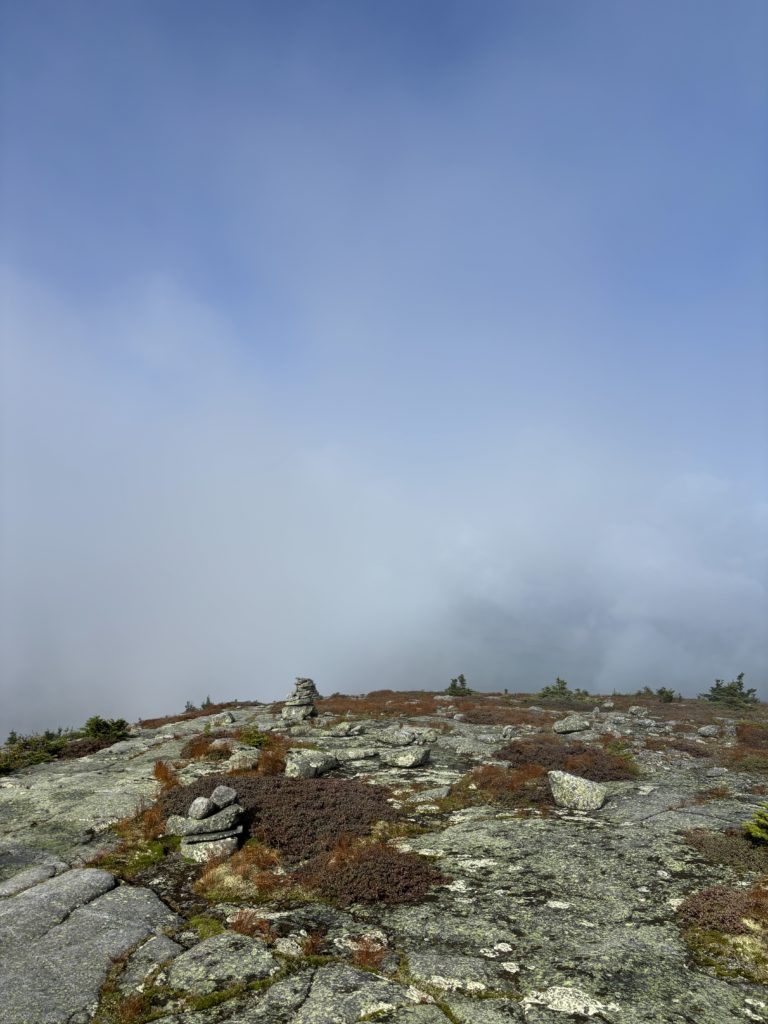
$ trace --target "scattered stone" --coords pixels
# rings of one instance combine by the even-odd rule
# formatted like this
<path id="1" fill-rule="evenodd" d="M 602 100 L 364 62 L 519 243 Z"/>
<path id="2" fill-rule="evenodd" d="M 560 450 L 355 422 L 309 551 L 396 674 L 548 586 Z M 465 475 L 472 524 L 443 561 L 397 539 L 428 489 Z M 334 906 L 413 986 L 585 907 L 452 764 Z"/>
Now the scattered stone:
<path id="1" fill-rule="evenodd" d="M 419 767 L 427 763 L 430 758 L 430 747 L 419 747 L 408 750 L 383 754 L 381 758 L 382 764 L 392 767 L 409 769 Z"/>
<path id="2" fill-rule="evenodd" d="M 609 700 L 601 703 L 600 708 L 605 711 L 612 711 L 615 707 L 615 702 Z"/>
<path id="3" fill-rule="evenodd" d="M 219 727 L 234 724 L 236 720 L 235 716 L 229 711 L 225 711 L 214 716 L 211 721 L 212 726 Z"/>
<path id="4" fill-rule="evenodd" d="M 260 751 L 256 748 L 240 748 L 235 750 L 226 763 L 226 770 L 232 771 L 253 770 L 257 765 L 260 758 Z"/>
<path id="5" fill-rule="evenodd" d="M 562 734 L 585 731 L 589 729 L 591 724 L 587 718 L 579 715 L 571 715 L 553 723 L 552 728 L 554 732 Z"/>
<path id="6" fill-rule="evenodd" d="M 192 841 L 186 838 L 182 840 L 180 847 L 180 853 L 186 860 L 199 863 L 205 863 L 212 858 L 227 857 L 234 853 L 238 846 L 238 838 L 235 837 L 206 842 Z"/>
<path id="7" fill-rule="evenodd" d="M 229 786 L 219 785 L 213 791 L 210 798 L 217 808 L 223 809 L 234 803 L 237 799 L 237 793 L 235 789 Z"/>
<path id="8" fill-rule="evenodd" d="M 628 715 L 635 717 L 646 717 L 648 714 L 648 710 L 643 706 L 637 705 L 633 705 L 628 708 Z"/>
<path id="9" fill-rule="evenodd" d="M 699 736 L 709 738 L 718 736 L 720 732 L 719 726 L 712 724 L 701 726 L 697 731 Z"/>
<path id="10" fill-rule="evenodd" d="M 415 730 L 408 727 L 402 726 L 396 727 L 388 728 L 377 733 L 372 737 L 377 742 L 383 745 L 389 746 L 402 747 L 414 744 L 419 738 L 419 733 Z"/>
<path id="11" fill-rule="evenodd" d="M 215 813 L 217 809 L 217 805 L 210 798 L 204 797 L 197 797 L 191 804 L 188 811 L 188 817 L 197 820 L 202 819 Z"/>
<path id="12" fill-rule="evenodd" d="M 704 774 L 708 778 L 717 778 L 729 774 L 729 769 L 721 766 L 714 766 L 707 769 Z"/>
<path id="13" fill-rule="evenodd" d="M 569 809 L 587 811 L 599 809 L 604 803 L 607 793 L 606 787 L 602 785 L 562 771 L 548 771 L 548 778 L 551 791 L 556 804 Z"/>
<path id="14" fill-rule="evenodd" d="M 339 763 L 336 756 L 319 751 L 298 749 L 289 751 L 286 760 L 285 776 L 289 778 L 300 779 L 312 778 L 320 776 L 337 767 Z"/>
<path id="15" fill-rule="evenodd" d="M 232 804 L 224 809 L 203 818 L 184 817 L 180 815 L 172 815 L 168 817 L 166 824 L 166 835 L 187 836 L 203 835 L 233 828 L 238 823 L 243 811 L 242 807 L 237 804 Z"/>

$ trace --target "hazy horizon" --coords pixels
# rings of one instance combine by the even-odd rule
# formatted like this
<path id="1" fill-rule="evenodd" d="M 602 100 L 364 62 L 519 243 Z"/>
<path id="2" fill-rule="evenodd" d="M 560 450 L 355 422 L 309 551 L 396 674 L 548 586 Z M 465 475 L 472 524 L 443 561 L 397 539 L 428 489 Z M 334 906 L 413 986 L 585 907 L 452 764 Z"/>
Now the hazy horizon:
<path id="1" fill-rule="evenodd" d="M 759 0 L 595 3 L 306 2 L 110 4 L 1 1 L 0 216 L 1 399 L 0 456 L 0 733 L 78 725 L 92 713 L 133 720 L 183 710 L 186 700 L 282 700 L 298 674 L 313 677 L 322 693 L 443 688 L 461 671 L 475 689 L 535 692 L 558 676 L 594 693 L 669 686 L 689 697 L 739 673 L 768 700 L 768 7 Z"/>

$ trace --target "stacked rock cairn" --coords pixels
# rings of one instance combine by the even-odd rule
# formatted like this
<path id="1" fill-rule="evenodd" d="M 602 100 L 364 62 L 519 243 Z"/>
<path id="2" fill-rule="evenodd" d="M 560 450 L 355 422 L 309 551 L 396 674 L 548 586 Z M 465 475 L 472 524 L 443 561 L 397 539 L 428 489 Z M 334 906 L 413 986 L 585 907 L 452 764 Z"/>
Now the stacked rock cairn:
<path id="1" fill-rule="evenodd" d="M 238 838 L 243 832 L 241 821 L 244 808 L 237 803 L 237 793 L 231 786 L 218 785 L 209 797 L 197 797 L 191 804 L 186 816 L 170 815 L 165 826 L 167 834 L 182 837 L 180 852 L 185 859 L 204 863 L 212 857 L 227 856 L 235 852 L 238 845 Z"/>
<path id="2" fill-rule="evenodd" d="M 282 718 L 288 721 L 299 722 L 317 715 L 317 711 L 314 705 L 314 700 L 321 698 L 312 679 L 308 678 L 297 677 L 295 681 L 294 692 L 285 702 L 282 712 Z"/>

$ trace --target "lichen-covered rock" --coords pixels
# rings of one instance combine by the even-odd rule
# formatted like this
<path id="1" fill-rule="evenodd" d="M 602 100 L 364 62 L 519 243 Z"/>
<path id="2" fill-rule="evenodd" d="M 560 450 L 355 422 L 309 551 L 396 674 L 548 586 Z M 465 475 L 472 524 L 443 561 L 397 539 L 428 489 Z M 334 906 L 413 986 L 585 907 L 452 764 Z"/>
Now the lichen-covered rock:
<path id="1" fill-rule="evenodd" d="M 238 822 L 243 811 L 242 807 L 237 804 L 233 804 L 220 811 L 201 819 L 176 815 L 169 816 L 166 823 L 166 831 L 167 835 L 186 836 L 213 833 L 233 828 Z"/>
<path id="2" fill-rule="evenodd" d="M 612 1015 L 620 1012 L 620 1007 L 614 1003 L 605 1004 L 592 996 L 575 987 L 553 986 L 543 991 L 534 991 L 525 996 L 522 1001 L 524 1007 L 535 1005 L 540 1005 L 552 1010 L 567 1014 L 573 1017 L 592 1017 L 599 1016 L 601 1020 L 616 1020 L 618 1024 L 620 1018 Z"/>
<path id="3" fill-rule="evenodd" d="M 607 793 L 606 787 L 602 785 L 562 771 L 549 771 L 548 778 L 550 787 L 555 803 L 559 806 L 571 809 L 585 811 L 596 810 L 603 806 Z"/>
<path id="4" fill-rule="evenodd" d="M 705 738 L 710 738 L 718 736 L 720 733 L 720 729 L 718 725 L 712 724 L 705 725 L 698 728 L 698 735 Z"/>
<path id="5" fill-rule="evenodd" d="M 74 869 L 39 884 L 0 903 L 0 996 L 3 1024 L 67 1024 L 76 1019 L 91 1020 L 88 1008 L 95 1004 L 112 962 L 151 935 L 180 924 L 180 920 L 149 889 L 116 885 L 116 880 L 109 873 L 93 869 Z"/>
<path id="6" fill-rule="evenodd" d="M 387 753 L 381 756 L 381 760 L 382 764 L 392 767 L 409 769 L 419 767 L 427 763 L 430 757 L 430 747 L 415 747 L 403 751 Z"/>
<path id="7" fill-rule="evenodd" d="M 190 842 L 188 838 L 183 839 L 180 848 L 180 853 L 185 860 L 198 863 L 205 863 L 210 859 L 229 856 L 234 853 L 238 846 L 237 836 L 210 841 L 200 842 Z"/>
<path id="8" fill-rule="evenodd" d="M 289 751 L 286 761 L 285 775 L 289 778 L 302 779 L 318 777 L 332 770 L 338 766 L 338 760 L 334 755 L 314 750 L 305 750 L 300 749 Z"/>
<path id="9" fill-rule="evenodd" d="M 510 975 L 506 975 L 493 963 L 478 957 L 427 952 L 411 954 L 408 959 L 408 970 L 414 980 L 445 992 L 460 992 L 477 995 L 493 990 L 502 989 L 511 989 Z"/>
<path id="10" fill-rule="evenodd" d="M 280 964 L 272 955 L 264 942 L 246 935 L 227 931 L 204 940 L 174 959 L 167 970 L 167 980 L 170 987 L 194 995 L 204 995 L 239 984 L 246 984 L 269 977 L 279 971 Z"/>
<path id="11" fill-rule="evenodd" d="M 213 791 L 210 798 L 217 808 L 222 809 L 226 808 L 235 803 L 237 799 L 237 792 L 233 787 L 224 785 L 219 785 Z"/>
<path id="12" fill-rule="evenodd" d="M 198 820 L 203 819 L 215 813 L 218 809 L 216 804 L 210 798 L 204 797 L 199 797 L 192 801 L 187 813 L 187 817 Z"/>
<path id="13" fill-rule="evenodd" d="M 563 719 L 554 722 L 552 726 L 553 731 L 557 733 L 562 734 L 585 731 L 590 728 L 590 720 L 583 716 L 579 715 L 570 715 Z"/>

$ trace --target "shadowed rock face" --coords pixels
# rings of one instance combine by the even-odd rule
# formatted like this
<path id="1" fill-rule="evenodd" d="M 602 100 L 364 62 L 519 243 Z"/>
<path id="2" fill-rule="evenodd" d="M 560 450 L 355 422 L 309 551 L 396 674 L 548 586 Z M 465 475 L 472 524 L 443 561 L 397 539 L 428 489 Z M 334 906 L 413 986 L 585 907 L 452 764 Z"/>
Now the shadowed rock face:
<path id="1" fill-rule="evenodd" d="M 107 826 L 159 792 L 152 771 L 155 760 L 176 761 L 187 738 L 202 731 L 205 719 L 165 725 L 83 759 L 42 765 L 0 780 L 0 996 L 1 1024 L 85 1024 L 94 1019 L 100 989 L 118 957 L 125 961 L 115 985 L 127 998 L 143 990 L 156 993 L 155 1010 L 163 1024 L 347 1024 L 371 1019 L 393 1024 L 578 1024 L 588 1019 L 617 1024 L 732 1024 L 768 1019 L 763 986 L 718 974 L 694 963 L 675 917 L 676 907 L 690 894 L 712 886 L 749 884 L 759 877 L 759 857 L 743 870 L 706 861 L 681 835 L 682 829 L 737 829 L 764 797 L 754 790 L 766 775 L 717 768 L 713 757 L 734 739 L 733 723 L 720 716 L 709 730 L 700 718 L 673 734 L 651 707 L 629 715 L 610 707 L 589 716 L 588 727 L 558 734 L 563 711 L 541 710 L 520 725 L 474 725 L 430 715 L 328 722 L 321 717 L 290 729 L 317 749 L 295 751 L 288 764 L 323 765 L 324 779 L 287 778 L 280 787 L 313 786 L 319 800 L 346 779 L 390 786 L 386 816 L 404 804 L 410 827 L 390 844 L 427 860 L 445 880 L 415 904 L 362 903 L 330 905 L 308 896 L 299 902 L 258 901 L 249 935 L 233 930 L 238 906 L 212 903 L 205 912 L 220 933 L 204 938 L 157 896 L 173 899 L 172 875 L 203 870 L 183 865 L 176 852 L 127 883 L 82 862 L 110 840 Z M 621 737 L 636 754 L 639 776 L 597 783 L 553 769 L 564 805 L 525 815 L 484 800 L 443 804 L 462 791 L 455 784 L 475 765 L 515 771 L 495 753 L 527 736 L 595 749 L 605 734 Z M 180 809 L 187 816 L 193 798 L 204 796 L 190 822 L 227 825 L 246 792 L 245 776 L 224 776 L 221 762 L 198 761 L 179 768 L 183 782 L 201 781 Z M 267 706 L 234 708 L 231 729 L 244 725 L 266 731 L 285 725 Z M 671 749 L 646 749 L 646 737 L 678 737 L 701 745 L 702 758 Z M 215 790 L 229 780 L 234 794 Z M 221 996 L 218 1006 L 195 1002 Z M 685 704 L 674 715 L 685 723 Z"/>

